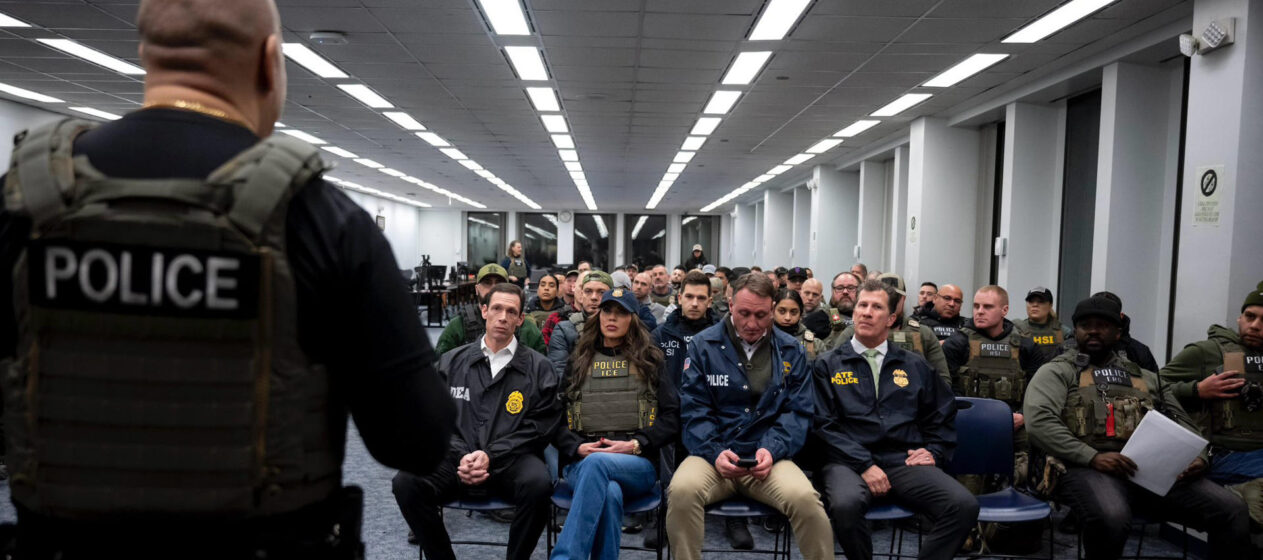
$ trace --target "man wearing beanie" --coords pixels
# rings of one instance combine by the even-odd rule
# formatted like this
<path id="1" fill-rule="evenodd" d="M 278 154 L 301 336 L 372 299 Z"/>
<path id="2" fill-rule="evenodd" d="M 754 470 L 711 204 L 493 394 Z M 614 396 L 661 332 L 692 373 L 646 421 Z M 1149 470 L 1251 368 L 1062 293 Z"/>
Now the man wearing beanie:
<path id="1" fill-rule="evenodd" d="M 558 380 L 565 379 L 565 369 L 571 352 L 582 328 L 584 321 L 598 312 L 600 304 L 605 292 L 613 288 L 613 280 L 609 273 L 599 270 L 593 270 L 581 276 L 582 284 L 575 287 L 575 298 L 582 306 L 581 311 L 570 313 L 567 317 L 556 324 L 549 338 L 547 349 L 547 355 L 552 364 Z"/>
<path id="2" fill-rule="evenodd" d="M 1219 325 L 1211 325 L 1206 340 L 1189 344 L 1162 369 L 1160 374 L 1186 409 L 1194 416 L 1211 442 L 1212 459 L 1209 477 L 1241 495 L 1246 500 L 1253 522 L 1263 525 L 1263 281 L 1245 297 L 1235 331 Z"/>
<path id="3" fill-rule="evenodd" d="M 1038 369 L 1028 388 L 1023 408 L 1030 442 L 1047 453 L 1049 464 L 1042 472 L 1032 473 L 1043 490 L 1069 506 L 1082 520 L 1085 557 L 1089 560 L 1119 558 L 1129 534 L 1133 511 L 1143 511 L 1147 518 L 1176 521 L 1208 532 L 1209 559 L 1242 559 L 1250 556 L 1249 519 L 1245 504 L 1235 495 L 1201 475 L 1207 466 L 1205 453 L 1193 461 L 1165 496 L 1159 496 L 1129 481 L 1138 466 L 1120 452 L 1147 410 L 1157 410 L 1186 428 L 1197 430 L 1171 391 L 1170 384 L 1160 386 L 1158 376 L 1113 352 L 1121 332 L 1120 306 L 1105 297 L 1092 297 L 1077 304 L 1073 316 L 1076 346 Z M 1060 462 L 1066 471 L 1054 480 L 1050 475 Z"/>

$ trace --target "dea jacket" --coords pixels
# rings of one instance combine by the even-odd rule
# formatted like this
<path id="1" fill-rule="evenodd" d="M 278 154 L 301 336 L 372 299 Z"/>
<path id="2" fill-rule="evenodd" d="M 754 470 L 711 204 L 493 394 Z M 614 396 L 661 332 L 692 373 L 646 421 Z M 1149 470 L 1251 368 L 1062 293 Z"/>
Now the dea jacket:
<path id="1" fill-rule="evenodd" d="M 528 454 L 541 455 L 562 422 L 562 411 L 556 378 L 547 359 L 519 340 L 517 349 L 508 365 L 492 380 L 489 361 L 482 352 L 480 342 L 467 344 L 444 354 L 438 368 L 447 380 L 451 396 L 456 406 L 456 429 L 452 436 L 449 460 L 457 461 L 466 454 L 481 449 L 490 457 L 490 473 L 495 474 L 512 463 L 509 458 Z"/>
<path id="2" fill-rule="evenodd" d="M 772 376 L 765 391 L 756 403 L 752 398 L 745 374 L 737 355 L 742 349 L 731 341 L 726 332 L 725 319 L 696 335 L 688 346 L 687 359 L 684 365 L 680 395 L 681 405 L 682 438 L 691 455 L 699 456 L 712 464 L 723 450 L 730 449 L 742 457 L 752 457 L 759 448 L 766 448 L 775 460 L 792 457 L 802 448 L 810 425 L 814 406 L 811 376 L 802 345 L 794 338 L 776 329 L 771 328 Z"/>

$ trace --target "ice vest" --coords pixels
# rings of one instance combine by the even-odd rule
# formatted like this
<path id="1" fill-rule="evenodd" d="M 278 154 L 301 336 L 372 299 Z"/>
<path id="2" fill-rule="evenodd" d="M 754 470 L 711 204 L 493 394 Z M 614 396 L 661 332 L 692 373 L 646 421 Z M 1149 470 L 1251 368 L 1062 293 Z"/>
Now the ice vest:
<path id="1" fill-rule="evenodd" d="M 657 397 L 655 391 L 635 369 L 626 357 L 620 354 L 609 356 L 597 353 L 588 374 L 577 387 L 572 387 L 568 392 L 567 420 L 569 429 L 587 435 L 624 434 L 647 428 L 656 420 Z"/>
<path id="2" fill-rule="evenodd" d="M 286 251 L 286 213 L 291 197 L 326 169 L 314 146 L 284 137 L 267 138 L 233 158 L 204 179 L 119 179 L 105 176 L 71 150 L 76 137 L 94 125 L 69 119 L 19 134 L 4 189 L 6 210 L 31 219 L 31 236 L 12 273 L 19 334 L 18 349 L 3 378 L 8 463 L 13 500 L 38 513 L 61 519 L 116 519 L 118 515 L 140 513 L 192 518 L 249 518 L 292 511 L 328 498 L 340 485 L 342 424 L 329 421 L 329 378 L 323 366 L 311 363 L 298 344 L 295 282 Z"/>
<path id="3" fill-rule="evenodd" d="M 1213 400 L 1209 405 L 1210 410 L 1211 434 L 1225 435 L 1252 440 L 1263 441 L 1263 352 L 1251 351 L 1236 343 L 1216 340 L 1223 355 L 1223 366 L 1220 372 L 1234 370 L 1242 372 L 1241 378 L 1246 382 L 1236 398 Z"/>
<path id="4" fill-rule="evenodd" d="M 1070 388 L 1063 411 L 1063 420 L 1074 436 L 1089 446 L 1099 451 L 1120 451 L 1145 414 L 1154 408 L 1154 401 L 1138 366 L 1129 362 L 1122 365 L 1103 368 L 1075 363 L 1080 369 L 1078 386 Z M 1083 354 L 1078 354 L 1083 359 L 1087 357 Z"/>
<path id="5" fill-rule="evenodd" d="M 969 360 L 957 371 L 965 397 L 991 398 L 1003 401 L 1013 406 L 1020 406 L 1025 392 L 1026 384 L 1025 374 L 1020 365 L 1019 356 L 1021 337 L 1014 329 L 1005 340 L 997 341 L 985 337 L 972 328 L 965 327 L 959 330 L 969 338 Z"/>

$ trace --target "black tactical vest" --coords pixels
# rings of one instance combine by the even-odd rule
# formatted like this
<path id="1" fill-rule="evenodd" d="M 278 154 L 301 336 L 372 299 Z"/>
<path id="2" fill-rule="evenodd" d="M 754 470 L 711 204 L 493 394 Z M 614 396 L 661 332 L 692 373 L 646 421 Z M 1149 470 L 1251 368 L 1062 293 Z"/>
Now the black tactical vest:
<path id="1" fill-rule="evenodd" d="M 1005 340 L 997 341 L 985 337 L 972 328 L 965 327 L 960 330 L 968 337 L 970 350 L 969 359 L 958 371 L 965 397 L 991 398 L 1003 401 L 1013 406 L 1021 406 L 1026 386 L 1025 374 L 1021 368 L 1019 358 L 1021 338 L 1015 328 Z"/>

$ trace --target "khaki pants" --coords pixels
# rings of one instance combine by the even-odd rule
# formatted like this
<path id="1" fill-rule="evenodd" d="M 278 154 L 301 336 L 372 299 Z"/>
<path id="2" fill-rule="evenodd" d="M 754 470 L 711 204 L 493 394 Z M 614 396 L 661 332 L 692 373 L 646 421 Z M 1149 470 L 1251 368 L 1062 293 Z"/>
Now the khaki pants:
<path id="1" fill-rule="evenodd" d="M 806 560 L 834 559 L 833 537 L 831 526 L 818 494 L 807 477 L 790 459 L 775 462 L 767 479 L 760 481 L 750 476 L 733 479 L 723 479 L 713 465 L 696 456 L 690 456 L 680 465 L 668 489 L 667 533 L 675 556 L 680 560 L 700 560 L 704 531 L 705 506 L 731 497 L 737 493 L 771 506 L 787 516 L 797 538 L 800 551 Z"/>

